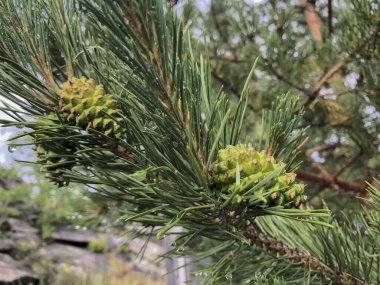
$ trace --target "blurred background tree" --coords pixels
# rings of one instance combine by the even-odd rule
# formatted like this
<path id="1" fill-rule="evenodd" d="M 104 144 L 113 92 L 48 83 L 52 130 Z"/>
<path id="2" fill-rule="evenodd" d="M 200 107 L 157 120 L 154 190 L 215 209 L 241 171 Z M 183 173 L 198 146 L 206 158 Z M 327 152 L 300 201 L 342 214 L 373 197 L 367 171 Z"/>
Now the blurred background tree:
<path id="1" fill-rule="evenodd" d="M 229 94 L 231 99 L 237 99 L 253 59 L 259 56 L 259 61 L 253 79 L 250 83 L 249 109 L 251 110 L 249 118 L 245 122 L 245 137 L 242 141 L 259 141 L 261 124 L 257 124 L 264 109 L 269 107 L 275 98 L 286 92 L 300 97 L 306 112 L 300 127 L 309 126 L 307 133 L 308 139 L 301 148 L 302 167 L 297 173 L 299 178 L 305 181 L 311 194 L 312 204 L 320 206 L 323 198 L 333 209 L 358 210 L 359 204 L 353 196 L 366 195 L 364 181 L 372 181 L 374 177 L 380 173 L 380 88 L 380 68 L 378 63 L 380 58 L 380 12 L 378 0 L 356 0 L 344 1 L 334 0 L 268 1 L 264 0 L 238 1 L 181 1 L 177 3 L 178 8 L 185 16 L 189 28 L 193 30 L 194 38 L 201 45 L 207 46 L 212 66 L 212 75 L 215 80 Z"/>

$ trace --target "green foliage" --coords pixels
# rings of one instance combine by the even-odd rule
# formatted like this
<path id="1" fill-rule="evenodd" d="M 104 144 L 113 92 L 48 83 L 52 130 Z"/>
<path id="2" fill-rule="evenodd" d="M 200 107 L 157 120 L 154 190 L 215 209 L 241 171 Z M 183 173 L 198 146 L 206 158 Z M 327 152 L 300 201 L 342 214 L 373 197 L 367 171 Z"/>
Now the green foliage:
<path id="1" fill-rule="evenodd" d="M 42 165 L 41 170 L 42 172 L 46 172 L 47 177 L 53 182 L 59 186 L 68 186 L 68 181 L 63 178 L 62 173 L 65 169 L 71 169 L 75 166 L 75 162 L 73 154 L 75 150 L 75 146 L 68 141 L 63 142 L 58 140 L 53 144 L 51 144 L 51 138 L 47 132 L 43 134 L 34 134 L 33 136 L 35 147 L 34 149 L 38 158 L 38 163 Z M 56 116 L 50 114 L 48 118 L 42 118 L 38 120 L 38 123 L 46 128 L 54 126 L 54 120 L 57 121 Z"/>
<path id="2" fill-rule="evenodd" d="M 5 126 L 25 126 L 24 131 L 15 137 L 16 145 L 25 145 L 19 139 L 28 135 L 34 139 L 32 143 L 42 147 L 39 163 L 61 187 L 71 182 L 86 184 L 97 197 L 121 206 L 122 222 L 137 223 L 161 239 L 168 235 L 176 236 L 173 249 L 164 256 L 191 256 L 195 265 L 203 267 L 201 284 L 227 284 L 244 282 L 304 284 L 325 284 L 331 282 L 346 284 L 378 283 L 379 264 L 377 250 L 360 231 L 360 226 L 346 219 L 341 223 L 329 217 L 328 210 L 294 209 L 303 199 L 303 187 L 290 175 L 297 167 L 296 155 L 300 152 L 304 129 L 299 125 L 320 122 L 333 126 L 332 131 L 309 133 L 313 141 L 324 142 L 333 134 L 345 139 L 351 148 L 371 156 L 377 150 L 371 145 L 378 124 L 369 129 L 354 119 L 365 117 L 366 95 L 360 96 L 358 105 L 351 105 L 355 112 L 349 113 L 341 102 L 317 98 L 325 81 L 309 88 L 321 72 L 344 53 L 340 68 L 355 60 L 355 55 L 363 49 L 361 39 L 356 39 L 355 48 L 339 44 L 339 50 L 333 50 L 334 36 L 319 44 L 304 40 L 306 31 L 299 32 L 291 23 L 301 17 L 288 5 L 276 6 L 276 1 L 269 1 L 252 10 L 245 1 L 213 1 L 212 12 L 216 22 L 206 26 L 217 28 L 217 40 L 204 39 L 210 51 L 230 51 L 230 43 L 237 42 L 243 64 L 235 67 L 218 62 L 218 53 L 209 60 L 209 52 L 200 45 L 193 49 L 192 28 L 186 18 L 193 13 L 190 6 L 186 8 L 183 21 L 163 0 L 124 1 L 62 0 L 50 1 L 10 0 L 0 4 L 0 96 L 13 104 L 4 103 L 0 110 L 13 119 L 0 121 Z M 228 153 L 237 160 L 229 164 L 224 149 L 237 148 L 238 141 L 251 142 L 263 153 L 256 152 L 264 177 L 253 187 L 255 167 L 234 152 Z M 76 201 L 59 197 L 60 205 L 71 205 L 58 212 L 55 202 L 43 204 L 55 214 L 41 217 L 42 224 L 50 225 L 63 219 Z M 324 110 L 328 116 L 304 113 L 293 96 L 284 95 L 272 105 L 269 101 L 283 92 L 285 86 L 307 98 L 303 105 L 311 110 Z M 236 87 L 237 102 L 232 107 L 223 88 L 217 89 L 213 77 Z M 260 112 L 245 117 L 249 107 L 254 110 L 272 106 L 260 124 L 256 123 L 249 130 L 249 119 L 259 121 Z M 364 47 L 373 42 L 372 24 L 358 34 L 367 36 Z M 366 5 L 357 7 L 358 18 L 367 17 L 373 12 Z M 259 22 L 260 13 L 270 15 L 264 24 Z M 255 88 L 256 76 L 261 72 L 265 74 Z M 258 103 L 252 107 L 253 92 L 257 93 Z M 252 139 L 241 136 L 253 130 Z M 270 197 L 277 203 L 260 203 Z M 210 179 L 210 172 L 215 167 L 215 180 Z M 225 192 L 219 184 L 231 184 Z M 254 55 L 263 57 L 252 65 Z M 271 32 L 268 25 L 278 30 L 275 34 Z M 260 277 L 251 275 L 264 271 Z M 210 19 L 204 18 L 203 23 L 208 24 Z M 94 249 L 102 247 L 95 242 Z M 49 236 L 50 227 L 44 230 Z M 183 230 L 176 232 L 177 225 Z"/>
<path id="3" fill-rule="evenodd" d="M 3 205 L 0 209 L 0 217 L 16 217 L 20 215 L 20 211 L 16 208 L 12 207 L 5 207 Z"/>
<path id="4" fill-rule="evenodd" d="M 5 206 L 14 204 L 18 202 L 23 202 L 28 199 L 26 198 L 27 194 L 29 194 L 30 190 L 31 189 L 29 189 L 23 185 L 11 189 L 5 190 L 7 189 L 0 189 L 0 201 L 1 205 L 5 207 Z M 13 181 L 7 177 L 9 177 L 10 176 L 6 176 L 6 180 L 9 181 Z M 11 172 L 16 173 L 14 170 Z M 3 176 L 0 177 L 3 178 Z"/>
<path id="5" fill-rule="evenodd" d="M 65 188 L 65 191 L 60 191 L 41 177 L 37 171 L 33 170 L 23 174 L 33 176 L 36 181 L 27 183 L 21 181 L 23 180 L 17 177 L 15 169 L 1 169 L 6 175 L 0 175 L 0 179 L 6 179 L 6 181 L 11 182 L 15 179 L 21 183 L 17 187 L 10 189 L 0 189 L 0 217 L 16 217 L 26 220 L 40 229 L 42 238 L 49 238 L 57 226 L 81 226 L 86 224 L 87 220 L 97 218 L 90 214 L 91 209 L 96 210 L 98 205 L 85 195 L 83 188 L 77 185 L 69 188 Z"/>
<path id="6" fill-rule="evenodd" d="M 284 162 L 288 164 L 287 168 L 289 168 L 296 159 L 298 154 L 297 148 L 300 144 L 305 130 L 298 127 L 304 113 L 302 109 L 298 116 L 294 116 L 293 112 L 297 110 L 297 105 L 298 101 L 297 97 L 291 97 L 288 95 L 283 95 L 277 99 L 276 102 L 272 104 L 272 107 L 267 116 L 267 120 L 262 125 L 263 130 L 267 129 L 268 134 L 265 136 L 267 137 L 265 149 L 266 149 L 268 154 L 277 157 L 281 157 Z M 261 136 L 260 141 L 263 140 Z"/>
<path id="7" fill-rule="evenodd" d="M 108 241 L 106 236 L 101 236 L 97 238 L 93 238 L 89 240 L 88 248 L 92 251 L 96 253 L 102 253 L 107 252 L 108 248 Z"/>
<path id="8" fill-rule="evenodd" d="M 21 182 L 21 180 L 19 176 L 18 178 L 17 172 L 14 171 L 14 169 L 8 168 L 2 168 L 1 171 L 1 176 L 2 180 L 6 182 L 9 181 L 16 183 L 16 184 Z M 3 184 L 1 190 L 3 190 Z M 4 195 L 0 196 L 0 197 L 4 197 L 2 196 Z"/>
<path id="9" fill-rule="evenodd" d="M 69 40 L 81 41 L 83 34 L 93 47 L 101 43 L 103 48 L 100 53 L 90 53 L 87 46 L 77 55 L 84 58 L 83 63 L 66 60 L 66 73 L 89 75 L 103 85 L 105 92 L 112 94 L 119 105 L 127 127 L 123 138 L 116 138 L 105 134 L 101 136 L 92 124 L 85 133 L 78 125 L 78 119 L 73 126 L 71 117 L 59 114 L 61 105 L 54 105 L 58 98 L 55 92 L 50 92 L 52 99 L 48 102 L 38 94 L 34 97 L 46 108 L 40 111 L 39 117 L 45 116 L 45 112 L 58 115 L 49 128 L 37 121 L 18 121 L 33 130 L 20 135 L 45 135 L 61 145 L 66 142 L 76 146 L 70 161 L 75 160 L 76 167 L 59 170 L 64 180 L 94 185 L 100 193 L 136 205 L 125 212 L 129 220 L 162 227 L 156 236 L 163 237 L 173 226 L 182 225 L 188 229 L 190 235 L 209 234 L 203 231 L 213 229 L 226 238 L 231 235 L 231 230 L 235 231 L 234 226 L 215 223 L 220 211 L 231 211 L 219 200 L 218 193 L 209 187 L 207 178 L 209 165 L 214 161 L 218 149 L 237 141 L 242 124 L 248 94 L 244 87 L 239 105 L 235 113 L 228 109 L 227 100 L 224 94 L 212 89 L 208 61 L 203 59 L 198 66 L 189 42 L 183 40 L 182 24 L 171 11 L 165 13 L 161 1 L 154 4 L 148 1 L 112 4 L 106 1 L 95 2 L 83 1 L 83 9 L 63 5 L 40 3 L 41 7 L 53 18 L 68 14 L 74 17 L 87 17 L 87 29 L 75 39 Z M 55 77 L 54 69 L 49 71 L 48 77 L 37 78 L 33 73 L 23 75 L 31 79 L 28 91 L 36 89 L 38 84 L 50 84 L 70 104 L 88 93 L 70 94 L 70 83 L 64 83 L 61 89 L 47 78 L 52 76 L 59 82 L 61 77 Z M 21 74 L 26 66 L 9 62 L 15 59 L 8 49 L 13 42 L 9 39 L 3 43 L 4 59 L 1 64 L 2 70 Z M 42 25 L 48 30 L 57 30 L 61 27 L 53 21 L 46 21 L 37 17 L 24 22 L 32 27 Z M 9 3 L 3 7 L 5 12 L 23 20 L 26 16 L 17 9 L 18 2 Z M 263 212 L 258 208 L 250 212 L 252 218 L 258 215 L 279 213 L 286 216 L 291 214 L 277 207 L 270 212 Z M 18 77 L 3 76 L 4 85 L 10 87 L 16 83 Z M 37 116 L 38 109 L 33 108 L 33 112 L 23 104 L 24 112 Z M 311 215 L 324 215 L 320 212 L 299 212 L 300 217 Z M 14 90 L 16 97 L 30 99 L 20 90 Z M 80 22 L 73 21 L 67 29 L 74 29 Z M 45 50 L 43 40 L 35 43 Z M 65 47 L 57 45 L 56 49 L 65 52 Z M 81 111 L 86 114 L 85 106 L 79 104 Z M 59 162 L 48 167 L 61 166 Z M 37 14 L 41 11 L 36 9 L 31 12 Z M 15 109 L 6 111 L 18 114 Z M 106 19 L 103 11 L 109 11 Z M 4 19 L 4 25 L 11 24 Z M 115 124 L 121 123 L 113 118 Z M 104 78 L 106 69 L 108 77 Z M 121 80 L 126 76 L 128 81 Z M 269 183 L 264 179 L 262 184 Z M 78 68 L 70 69 L 78 64 Z M 7 125 L 15 123 L 3 122 Z M 283 112 L 292 112 L 288 109 Z M 138 178 L 135 173 L 140 173 Z"/>
<path id="10" fill-rule="evenodd" d="M 69 224 L 73 226 L 79 225 L 83 223 L 79 217 L 83 216 L 82 212 L 84 207 L 91 207 L 91 201 L 87 199 L 80 194 L 76 194 L 70 191 L 61 191 L 44 189 L 42 188 L 32 201 L 31 207 L 37 209 L 37 219 L 36 224 L 41 230 L 41 234 L 43 238 L 49 238 L 56 228 L 57 226 L 61 226 Z"/>
<path id="11" fill-rule="evenodd" d="M 368 191 L 370 192 L 370 198 L 368 202 L 369 206 L 365 211 L 365 215 L 362 219 L 366 226 L 368 232 L 366 233 L 369 235 L 369 239 L 372 243 L 374 248 L 373 252 L 379 252 L 380 248 L 380 235 L 379 237 L 380 229 L 380 190 L 373 185 L 369 185 Z M 374 180 L 378 188 L 379 184 L 379 180 Z"/>

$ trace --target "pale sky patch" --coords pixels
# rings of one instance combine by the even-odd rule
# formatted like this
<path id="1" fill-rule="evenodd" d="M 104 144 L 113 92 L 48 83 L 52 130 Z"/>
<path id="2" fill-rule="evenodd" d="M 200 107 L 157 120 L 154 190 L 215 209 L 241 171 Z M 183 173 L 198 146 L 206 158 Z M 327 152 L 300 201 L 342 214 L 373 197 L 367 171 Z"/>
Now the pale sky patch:
<path id="1" fill-rule="evenodd" d="M 12 133 L 8 131 L 4 131 L 6 132 L 0 132 L 0 165 L 2 165 L 6 163 L 7 161 L 7 149 L 8 145 L 7 140 L 11 137 Z"/>

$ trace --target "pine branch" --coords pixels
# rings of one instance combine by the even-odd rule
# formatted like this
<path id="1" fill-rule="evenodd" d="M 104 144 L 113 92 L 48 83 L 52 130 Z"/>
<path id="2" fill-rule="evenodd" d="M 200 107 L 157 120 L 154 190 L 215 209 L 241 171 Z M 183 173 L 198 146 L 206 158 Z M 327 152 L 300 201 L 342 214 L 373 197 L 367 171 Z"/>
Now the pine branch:
<path id="1" fill-rule="evenodd" d="M 255 229 L 251 227 L 243 231 L 244 236 L 248 238 L 253 244 L 277 255 L 283 256 L 289 259 L 291 262 L 296 263 L 302 262 L 306 266 L 312 270 L 320 272 L 323 275 L 328 279 L 332 279 L 339 282 L 339 284 L 346 285 L 364 285 L 365 283 L 360 280 L 355 278 L 344 272 L 335 271 L 321 261 L 307 253 L 295 248 L 289 246 L 280 241 L 268 236 L 261 234 Z"/>
<path id="2" fill-rule="evenodd" d="M 295 130 L 301 119 L 304 112 L 294 115 L 293 113 L 298 101 L 297 97 L 292 97 L 288 94 L 278 97 L 275 104 L 273 104 L 271 109 L 265 117 L 264 115 L 263 127 L 262 125 L 263 131 L 268 131 L 268 137 L 265 148 L 269 155 L 274 155 L 281 158 L 287 164 L 289 169 L 297 157 L 303 134 L 305 130 L 301 129 Z"/>
<path id="3" fill-rule="evenodd" d="M 235 113 L 231 115 L 226 96 L 213 90 L 209 63 L 201 57 L 199 65 L 193 55 L 190 43 L 183 41 L 182 25 L 171 11 L 165 13 L 162 1 L 158 0 L 153 4 L 149 1 L 116 2 L 83 0 L 78 10 L 72 1 L 65 7 L 64 2 L 41 2 L 42 8 L 47 11 L 51 21 L 35 16 L 27 25 L 46 25 L 46 29 L 57 31 L 61 43 L 55 48 L 63 50 L 66 55 L 64 68 L 54 75 L 57 83 L 54 92 L 42 89 L 44 78 L 40 78 L 35 74 L 22 74 L 23 67 L 15 63 L 17 75 L 1 73 L 4 82 L 1 91 L 8 91 L 5 96 L 24 109 L 26 115 L 34 115 L 36 122 L 30 122 L 19 117 L 16 122 L 6 122 L 6 125 L 22 124 L 32 130 L 22 135 L 30 135 L 36 145 L 41 164 L 47 164 L 45 169 L 57 184 L 64 187 L 69 181 L 99 186 L 97 191 L 141 207 L 128 210 L 132 220 L 164 227 L 159 233 L 160 238 L 174 226 L 181 225 L 193 233 L 201 234 L 203 225 L 213 226 L 218 235 L 230 235 L 231 228 L 213 221 L 222 213 L 244 210 L 242 200 L 250 204 L 241 219 L 246 215 L 277 214 L 294 217 L 299 214 L 302 220 L 308 215 L 315 216 L 326 215 L 325 211 L 307 211 L 297 210 L 291 214 L 287 211 L 264 211 L 261 205 L 275 207 L 286 203 L 286 207 L 299 206 L 305 200 L 301 186 L 289 194 L 290 199 L 280 199 L 276 205 L 271 202 L 277 200 L 271 189 L 268 193 L 255 192 L 273 180 L 285 167 L 279 166 L 275 169 L 265 161 L 265 174 L 259 183 L 246 179 L 240 190 L 233 193 L 221 193 L 209 178 L 209 170 L 214 163 L 220 150 L 229 145 L 236 145 L 242 128 L 248 100 L 248 84 L 254 69 L 250 73 L 242 91 Z M 280 129 L 280 117 L 291 118 L 289 107 L 273 116 L 277 125 L 272 150 L 282 151 L 282 144 L 288 143 L 284 150 L 289 155 L 300 136 L 290 137 L 292 129 L 299 118 L 294 121 L 285 133 Z M 38 103 L 45 108 L 39 112 L 23 104 L 31 101 L 28 90 L 41 90 L 55 99 L 54 106 L 46 106 L 43 101 Z M 80 19 L 86 19 L 87 28 L 92 35 L 80 32 Z M 3 69 L 13 70 L 6 57 L 1 63 Z M 280 189 L 285 191 L 294 182 L 290 177 Z M 90 43 L 78 52 L 77 48 L 85 39 Z M 35 63 L 26 56 L 24 64 L 34 67 Z M 90 75 L 94 78 L 74 77 L 72 73 Z M 14 29 L 11 24 L 4 19 L 6 31 Z M 22 18 L 27 16 L 18 14 L 21 9 L 13 9 L 12 13 Z M 154 214 L 147 210 L 140 215 L 141 209 L 158 209 Z M 5 47 L 14 43 L 2 40 L 1 45 Z M 161 209 L 161 205 L 173 205 L 171 209 Z M 65 25 L 71 16 L 75 24 Z M 18 115 L 19 110 L 9 109 L 12 114 Z M 70 78 L 60 86 L 62 78 Z M 14 4 L 22 7 L 22 0 Z M 19 84 L 27 79 L 28 85 Z M 33 10 L 39 16 L 40 10 Z M 90 54 L 90 47 L 96 50 Z"/>
<path id="4" fill-rule="evenodd" d="M 224 254 L 223 259 L 207 265 L 219 279 L 211 278 L 211 282 L 219 282 L 221 275 L 233 268 L 239 273 L 241 265 L 232 262 L 244 249 L 248 256 L 254 252 L 250 244 L 255 244 L 303 266 L 344 284 L 365 284 L 353 277 L 365 272 L 373 273 L 362 237 L 350 228 L 345 232 L 323 230 L 330 225 L 322 217 L 328 216 L 328 210 L 298 209 L 306 199 L 302 185 L 296 182 L 291 166 L 301 143 L 302 130 L 294 132 L 301 118 L 292 114 L 297 101 L 283 95 L 269 113 L 266 129 L 261 138 L 268 145 L 259 152 L 247 146 L 237 145 L 248 105 L 248 87 L 254 68 L 250 72 L 240 96 L 236 112 L 232 111 L 224 93 L 213 89 L 211 66 L 206 58 L 195 58 L 190 41 L 185 40 L 181 23 L 163 0 L 126 1 L 82 0 L 79 8 L 66 0 L 62 0 L 58 9 L 49 1 L 39 2 L 47 13 L 49 21 L 42 17 L 34 17 L 25 22 L 30 26 L 42 25 L 48 30 L 59 32 L 59 37 L 52 33 L 54 39 L 58 41 L 57 50 L 65 54 L 61 69 L 56 59 L 36 62 L 28 57 L 28 36 L 23 44 L 23 50 L 17 50 L 17 39 L 0 38 L 1 51 L 14 51 L 14 54 L 5 53 L 0 62 L 1 95 L 20 106 L 22 111 L 7 106 L 3 109 L 14 116 L 16 122 L 5 122 L 9 125 L 23 124 L 28 130 L 19 136 L 31 135 L 40 155 L 40 162 L 55 178 L 90 185 L 103 196 L 128 203 L 123 210 L 123 220 L 154 228 L 158 239 L 170 235 L 178 236 L 173 249 L 179 256 L 183 250 L 192 251 L 192 242 L 205 238 L 213 239 L 216 246 L 199 253 L 205 260 L 219 251 Z M 260 225 L 257 221 L 262 216 L 287 217 L 281 231 L 285 236 L 278 237 L 269 231 L 280 227 L 268 227 L 268 232 L 247 228 L 247 224 Z M 38 65 L 56 66 L 52 71 L 55 87 L 46 88 L 47 78 L 38 76 Z M 310 241 L 312 224 L 318 225 L 319 237 L 315 252 L 307 249 L 315 245 Z M 0 19 L 7 36 L 13 35 L 12 25 L 4 17 Z M 358 255 L 359 265 L 351 258 L 343 259 L 342 254 Z M 339 242 L 349 246 L 340 254 Z M 8 0 L 21 6 L 24 0 Z M 40 98 L 52 98 L 52 106 Z M 27 14 L 17 15 L 23 9 L 16 9 L 15 14 L 22 18 Z M 178 225 L 184 229 L 179 233 L 174 231 Z M 269 260 L 280 263 L 280 258 L 273 257 Z M 55 17 L 63 17 L 67 27 L 60 21 Z M 261 268 L 273 266 L 262 263 Z M 298 278 L 300 270 L 294 269 Z M 40 34 L 46 40 L 48 34 Z M 22 58 L 21 64 L 14 58 Z M 293 238 L 298 244 L 289 242 Z"/>
<path id="5" fill-rule="evenodd" d="M 333 150 L 341 144 L 326 144 L 328 145 L 324 145 L 313 147 L 311 148 L 306 151 L 306 154 L 309 160 L 311 160 L 313 165 L 319 170 L 321 174 L 325 179 L 327 181 L 328 181 L 332 188 L 338 191 L 339 191 L 339 187 L 335 182 L 335 177 L 328 172 L 323 165 L 312 158 L 312 154 L 315 152 L 320 152 L 329 150 Z"/>
<path id="6" fill-rule="evenodd" d="M 364 217 L 356 217 L 359 219 L 352 221 L 353 217 L 348 217 L 342 216 L 340 221 L 334 219 L 330 220 L 334 228 L 329 229 L 317 226 L 313 227 L 309 225 L 295 222 L 290 224 L 284 220 L 278 217 L 263 217 L 257 219 L 257 230 L 259 235 L 264 235 L 264 240 L 267 241 L 266 236 L 275 240 L 272 246 L 279 242 L 279 248 L 282 249 L 282 244 L 288 246 L 292 249 L 297 249 L 319 261 L 330 269 L 325 277 L 339 284 L 375 284 L 378 277 L 379 263 L 379 257 L 372 255 L 379 251 L 376 243 L 369 241 L 367 233 L 372 231 Z M 369 259 L 369 254 L 373 257 Z M 308 260 L 307 255 L 304 259 Z M 315 263 L 313 266 L 318 267 Z"/>
<path id="7" fill-rule="evenodd" d="M 325 73 L 322 76 L 315 84 L 311 92 L 308 92 L 308 99 L 301 106 L 306 107 L 310 105 L 318 96 L 320 91 L 323 86 L 332 76 L 343 68 L 349 61 L 349 57 L 345 57 L 344 59 L 336 64 L 332 67 Z M 296 114 L 299 110 L 300 109 L 296 109 Z"/>
<path id="8" fill-rule="evenodd" d="M 372 184 L 368 184 L 368 190 L 370 195 L 370 199 L 368 199 L 368 203 L 369 207 L 365 209 L 367 219 L 364 224 L 371 229 L 369 234 L 378 252 L 380 252 L 380 239 L 377 237 L 380 232 L 380 181 L 375 178 Z M 380 275 L 379 278 L 380 280 Z"/>

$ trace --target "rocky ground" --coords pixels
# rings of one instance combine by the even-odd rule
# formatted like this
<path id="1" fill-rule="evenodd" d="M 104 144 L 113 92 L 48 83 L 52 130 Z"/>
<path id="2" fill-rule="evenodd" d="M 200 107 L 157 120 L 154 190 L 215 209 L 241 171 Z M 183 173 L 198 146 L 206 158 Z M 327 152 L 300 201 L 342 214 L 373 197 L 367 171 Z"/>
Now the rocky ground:
<path id="1" fill-rule="evenodd" d="M 23 219 L 15 218 L 0 218 L 0 284 L 22 284 L 87 285 L 110 285 L 127 284 L 132 285 L 165 284 L 163 277 L 166 269 L 153 264 L 152 260 L 164 251 L 162 244 L 150 242 L 146 250 L 145 258 L 140 262 L 136 262 L 136 254 L 144 244 L 144 240 L 136 239 L 127 245 L 123 244 L 124 239 L 119 238 L 114 236 L 92 231 L 78 230 L 71 228 L 57 228 L 48 240 L 41 238 L 39 231 Z"/>

